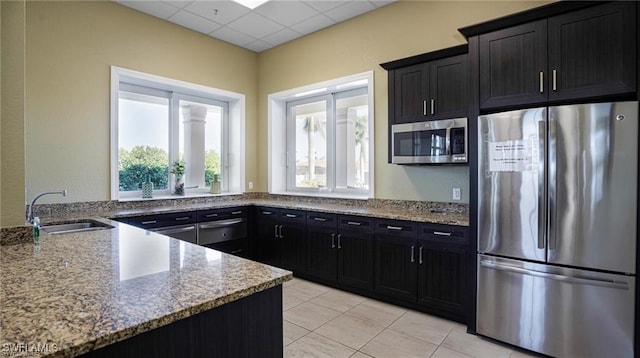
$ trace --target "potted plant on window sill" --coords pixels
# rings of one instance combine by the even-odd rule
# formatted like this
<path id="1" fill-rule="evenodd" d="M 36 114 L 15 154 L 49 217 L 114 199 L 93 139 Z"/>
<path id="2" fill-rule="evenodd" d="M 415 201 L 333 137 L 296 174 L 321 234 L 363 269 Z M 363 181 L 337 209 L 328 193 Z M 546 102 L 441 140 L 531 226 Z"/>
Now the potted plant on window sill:
<path id="1" fill-rule="evenodd" d="M 183 178 L 185 171 L 185 164 L 183 160 L 177 160 L 173 162 L 171 172 L 175 176 L 174 195 L 185 195 L 184 181 Z"/>

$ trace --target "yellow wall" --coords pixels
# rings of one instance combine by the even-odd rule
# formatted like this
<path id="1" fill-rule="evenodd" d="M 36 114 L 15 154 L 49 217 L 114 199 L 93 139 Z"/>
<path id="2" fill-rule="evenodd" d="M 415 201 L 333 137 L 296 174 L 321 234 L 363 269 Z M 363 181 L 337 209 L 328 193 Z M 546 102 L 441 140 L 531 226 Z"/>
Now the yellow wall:
<path id="1" fill-rule="evenodd" d="M 25 1 L 0 1 L 1 36 L 0 57 L 1 98 L 0 153 L 0 227 L 16 226 L 24 224 L 25 216 L 25 209 L 24 205 L 25 197 L 24 187 L 25 177 L 25 139 L 24 132 L 25 122 L 24 118 L 25 90 L 24 76 L 25 66 L 25 53 L 24 49 L 25 39 Z"/>
<path id="2" fill-rule="evenodd" d="M 111 1 L 71 2 L 56 1 L 34 2 L 28 1 L 27 6 L 27 72 L 26 76 L 27 196 L 29 200 L 38 192 L 54 189 L 67 189 L 69 193 L 66 198 L 59 196 L 43 197 L 42 202 L 70 202 L 110 200 L 110 123 L 109 114 L 111 65 L 246 94 L 247 157 L 246 170 L 247 180 L 256 180 L 256 158 L 257 54 L 128 8 Z"/>
<path id="3" fill-rule="evenodd" d="M 387 199 L 451 201 L 452 187 L 462 187 L 462 202 L 469 202 L 469 167 L 420 167 L 392 165 L 387 163 L 387 94 L 387 73 L 378 65 L 385 62 L 466 43 L 464 38 L 456 29 L 541 5 L 549 2 L 499 1 L 495 2 L 473 1 L 400 1 L 286 44 L 259 54 L 258 88 L 259 98 L 259 133 L 267 133 L 267 94 L 369 70 L 375 71 L 375 197 Z M 258 190 L 266 191 L 267 179 L 267 136 L 259 136 L 260 157 L 258 161 L 259 181 Z"/>
<path id="4" fill-rule="evenodd" d="M 44 198 L 42 202 L 67 202 L 109 200 L 109 65 L 117 66 L 246 94 L 247 133 L 246 138 L 246 181 L 255 181 L 256 191 L 267 191 L 267 135 L 266 100 L 269 93 L 369 70 L 375 70 L 376 162 L 376 198 L 449 201 L 451 186 L 463 188 L 463 201 L 468 201 L 468 168 L 404 167 L 386 164 L 387 81 L 386 72 L 379 67 L 380 63 L 464 43 L 464 38 L 457 32 L 458 28 L 541 5 L 547 2 L 518 2 L 400 1 L 257 55 L 251 52 L 138 12 L 109 1 L 90 2 L 30 1 L 26 3 L 26 31 L 7 40 L 5 34 L 6 10 L 12 2 L 2 1 L 2 50 L 3 87 L 2 104 L 2 208 L 3 226 L 19 224 L 24 212 L 24 201 L 45 190 L 64 188 L 69 190 L 69 196 Z M 24 118 L 20 118 L 20 105 L 8 107 L 5 88 L 7 72 L 14 76 L 21 74 L 20 50 L 14 57 L 6 47 L 24 40 L 26 35 L 26 80 L 11 81 L 11 91 L 20 93 L 22 82 L 26 90 Z M 11 122 L 6 120 L 6 111 L 13 111 Z M 27 183 L 26 199 L 20 184 Z"/>

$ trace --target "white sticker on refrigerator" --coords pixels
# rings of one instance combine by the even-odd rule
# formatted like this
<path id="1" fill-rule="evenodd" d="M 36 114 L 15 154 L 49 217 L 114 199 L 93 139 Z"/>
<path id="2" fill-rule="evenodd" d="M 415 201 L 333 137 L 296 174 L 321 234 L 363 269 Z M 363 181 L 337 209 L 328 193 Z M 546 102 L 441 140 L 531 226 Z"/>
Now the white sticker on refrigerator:
<path id="1" fill-rule="evenodd" d="M 537 170 L 538 158 L 537 137 L 533 136 L 528 139 L 497 142 L 489 142 L 489 171 L 494 172 L 517 172 Z"/>

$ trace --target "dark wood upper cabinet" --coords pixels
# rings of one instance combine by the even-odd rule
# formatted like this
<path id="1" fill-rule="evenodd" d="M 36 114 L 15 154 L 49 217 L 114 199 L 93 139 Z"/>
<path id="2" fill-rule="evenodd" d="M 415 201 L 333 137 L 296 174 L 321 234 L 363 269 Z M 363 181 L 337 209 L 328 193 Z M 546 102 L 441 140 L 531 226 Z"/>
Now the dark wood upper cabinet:
<path id="1" fill-rule="evenodd" d="M 388 72 L 389 125 L 459 117 L 467 117 L 468 108 L 469 74 L 469 64 L 466 44 L 381 64 Z"/>
<path id="2" fill-rule="evenodd" d="M 398 69 L 393 71 L 393 93 L 389 92 L 389 98 L 393 100 L 394 107 L 392 123 L 396 124 L 416 122 L 424 121 L 427 115 L 426 102 L 428 95 L 429 74 L 428 65 L 422 64 L 412 66 Z"/>
<path id="3" fill-rule="evenodd" d="M 517 104 L 543 102 L 547 100 L 547 92 L 544 84 L 547 71 L 547 21 L 543 20 L 497 31 L 479 36 L 480 92 L 480 108 L 504 107 Z"/>
<path id="4" fill-rule="evenodd" d="M 430 62 L 430 79 L 429 102 L 427 106 L 429 108 L 428 119 L 442 119 L 463 117 L 467 117 L 468 109 L 468 85 L 469 81 L 468 68 L 468 55 L 464 54 Z"/>
<path id="5" fill-rule="evenodd" d="M 614 2 L 598 5 L 479 35 L 479 51 L 480 109 L 486 109 L 528 105 L 622 95 L 636 92 L 636 51 L 637 35 L 635 2 Z"/>
<path id="6" fill-rule="evenodd" d="M 390 88 L 389 97 L 393 103 L 393 109 L 391 123 L 396 124 L 417 122 L 447 118 L 466 117 L 468 102 L 468 64 L 467 60 L 468 56 L 465 54 L 392 70 L 389 76 L 393 78 L 393 84 Z"/>
<path id="7" fill-rule="evenodd" d="M 614 2 L 549 18 L 548 25 L 550 87 L 549 100 L 560 100 L 632 93 L 636 91 L 636 38 L 637 34 L 635 2 Z"/>

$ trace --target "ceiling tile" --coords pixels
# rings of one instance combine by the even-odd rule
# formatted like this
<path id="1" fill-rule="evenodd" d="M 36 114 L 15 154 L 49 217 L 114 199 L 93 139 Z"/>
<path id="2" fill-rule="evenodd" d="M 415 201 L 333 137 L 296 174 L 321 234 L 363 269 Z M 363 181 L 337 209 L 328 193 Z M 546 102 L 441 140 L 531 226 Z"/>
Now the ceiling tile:
<path id="1" fill-rule="evenodd" d="M 351 1 L 353 2 L 348 2 L 336 8 L 326 11 L 324 14 L 329 17 L 338 22 L 340 22 L 367 12 L 376 9 L 370 2 L 366 1 Z"/>
<path id="2" fill-rule="evenodd" d="M 259 52 L 333 25 L 337 23 L 386 5 L 398 0 L 271 0 L 252 10 L 231 0 L 111 0 L 120 4 L 208 35 L 253 51 Z"/>
<path id="3" fill-rule="evenodd" d="M 371 0 L 371 2 L 374 6 L 378 8 L 392 3 L 397 0 Z"/>
<path id="4" fill-rule="evenodd" d="M 170 5 L 179 9 L 181 9 L 193 1 L 194 0 L 163 0 L 162 2 Z"/>
<path id="5" fill-rule="evenodd" d="M 223 27 L 218 30 L 210 34 L 212 36 L 227 42 L 243 47 L 247 44 L 255 41 L 256 39 L 252 37 L 237 31 L 231 29 L 227 27 Z"/>
<path id="6" fill-rule="evenodd" d="M 274 33 L 283 29 L 283 26 L 261 15 L 252 12 L 228 24 L 228 27 L 232 29 L 246 34 L 256 38 L 260 38 Z"/>
<path id="7" fill-rule="evenodd" d="M 270 35 L 262 38 L 264 41 L 273 45 L 279 45 L 281 44 L 302 36 L 303 35 L 286 27 L 285 29 Z"/>
<path id="8" fill-rule="evenodd" d="M 169 18 L 169 20 L 182 26 L 207 34 L 214 31 L 222 26 L 222 25 L 211 21 L 197 15 L 195 15 L 187 11 L 181 10 Z"/>
<path id="9" fill-rule="evenodd" d="M 321 12 L 324 12 L 347 3 L 347 1 L 319 0 L 305 0 L 304 2 L 315 9 Z"/>
<path id="10" fill-rule="evenodd" d="M 333 20 L 324 15 L 320 14 L 302 22 L 289 27 L 293 30 L 303 34 L 308 34 L 329 26 L 330 26 L 336 23 Z"/>
<path id="11" fill-rule="evenodd" d="M 290 26 L 294 24 L 305 20 L 318 14 L 318 11 L 314 9 L 302 2 L 296 1 L 292 1 L 272 0 L 255 9 L 256 12 L 275 21 L 276 22 L 285 26 Z"/>
<path id="12" fill-rule="evenodd" d="M 184 8 L 189 11 L 221 24 L 227 24 L 240 17 L 249 13 L 251 10 L 243 6 L 232 1 L 194 1 Z"/>
<path id="13" fill-rule="evenodd" d="M 168 4 L 155 1 L 117 1 L 118 3 L 134 9 L 138 10 L 156 17 L 159 17 L 165 19 L 176 13 L 178 9 Z"/>
<path id="14" fill-rule="evenodd" d="M 260 40 L 258 40 L 243 46 L 246 48 L 252 51 L 257 52 L 261 52 L 274 46 L 272 46 L 272 45 Z"/>

